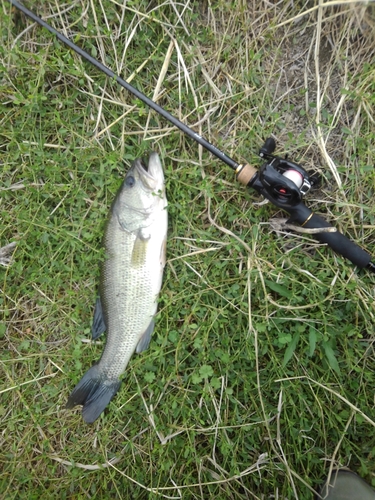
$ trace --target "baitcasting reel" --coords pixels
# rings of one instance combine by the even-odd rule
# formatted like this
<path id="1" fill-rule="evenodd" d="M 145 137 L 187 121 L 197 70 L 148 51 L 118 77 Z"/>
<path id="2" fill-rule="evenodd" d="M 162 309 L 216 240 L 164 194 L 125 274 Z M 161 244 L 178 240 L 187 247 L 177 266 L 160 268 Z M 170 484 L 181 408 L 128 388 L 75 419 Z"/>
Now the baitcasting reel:
<path id="1" fill-rule="evenodd" d="M 260 149 L 259 156 L 267 161 L 259 170 L 257 176 L 249 186 L 257 191 L 272 202 L 276 207 L 287 209 L 298 205 L 311 188 L 312 184 L 308 172 L 298 164 L 288 160 L 287 155 L 284 159 L 273 155 L 276 145 L 274 139 L 268 138 Z"/>
<path id="2" fill-rule="evenodd" d="M 327 228 L 333 227 L 321 217 L 313 213 L 303 202 L 303 197 L 307 194 L 315 180 L 315 175 L 310 177 L 307 171 L 297 164 L 285 158 L 272 155 L 276 146 L 274 139 L 268 138 L 260 150 L 259 156 L 267 160 L 259 170 L 249 165 L 239 165 L 236 171 L 237 179 L 243 184 L 257 191 L 279 208 L 289 213 L 290 217 L 287 223 L 298 224 L 303 228 L 323 229 L 313 235 L 316 239 L 327 244 L 337 253 L 345 257 L 361 268 L 366 267 L 375 273 L 375 264 L 371 259 L 371 255 L 338 231 L 327 232 Z"/>

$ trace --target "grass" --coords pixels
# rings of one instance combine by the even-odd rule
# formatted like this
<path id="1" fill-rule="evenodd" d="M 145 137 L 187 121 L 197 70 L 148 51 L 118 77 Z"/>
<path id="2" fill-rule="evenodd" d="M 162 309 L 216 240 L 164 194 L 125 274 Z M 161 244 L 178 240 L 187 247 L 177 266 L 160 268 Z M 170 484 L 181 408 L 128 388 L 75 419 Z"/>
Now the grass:
<path id="1" fill-rule="evenodd" d="M 0 15 L 0 91 L 1 211 L 0 247 L 17 242 L 10 266 L 0 267 L 1 418 L 0 495 L 3 499 L 170 498 L 290 498 L 309 499 L 333 467 L 348 466 L 375 486 L 375 427 L 374 276 L 357 269 L 306 234 L 272 231 L 271 220 L 286 215 L 237 184 L 228 168 L 58 42 L 49 33 L 32 24 L 2 0 Z M 306 197 L 307 204 L 368 250 L 374 252 L 374 138 L 375 75 L 373 63 L 375 8 L 363 2 L 312 3 L 208 2 L 172 3 L 98 1 L 62 3 L 26 2 L 37 13 L 229 155 L 260 165 L 256 150 L 271 133 L 278 141 L 278 151 L 321 175 L 322 185 Z M 110 204 L 130 162 L 151 148 L 160 152 L 165 167 L 170 218 L 167 262 L 156 327 L 149 351 L 131 359 L 120 392 L 94 426 L 85 425 L 78 410 L 63 409 L 72 387 L 102 351 L 102 343 L 89 343 L 92 312 L 97 290 L 101 235 Z"/>

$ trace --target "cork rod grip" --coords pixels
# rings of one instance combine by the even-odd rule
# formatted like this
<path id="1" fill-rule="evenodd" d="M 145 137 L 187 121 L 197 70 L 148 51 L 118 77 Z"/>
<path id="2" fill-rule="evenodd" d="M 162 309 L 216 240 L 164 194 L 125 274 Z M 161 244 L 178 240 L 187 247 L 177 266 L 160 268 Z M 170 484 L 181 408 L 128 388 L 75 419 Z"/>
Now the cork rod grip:
<path id="1" fill-rule="evenodd" d="M 250 185 L 249 184 L 257 174 L 257 169 L 248 164 L 244 164 L 246 165 L 239 165 L 239 166 L 236 171 L 236 177 L 238 181 L 246 186 Z"/>

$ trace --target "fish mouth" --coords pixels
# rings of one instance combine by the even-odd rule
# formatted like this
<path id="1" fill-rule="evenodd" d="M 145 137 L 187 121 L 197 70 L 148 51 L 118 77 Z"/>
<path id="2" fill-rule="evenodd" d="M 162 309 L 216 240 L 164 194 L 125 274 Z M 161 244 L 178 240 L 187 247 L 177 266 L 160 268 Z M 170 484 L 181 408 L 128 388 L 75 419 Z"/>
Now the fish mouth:
<path id="1" fill-rule="evenodd" d="M 142 180 L 142 181 L 148 188 L 152 189 L 156 189 L 159 185 L 163 183 L 164 177 L 162 168 L 159 156 L 156 152 L 152 152 L 149 157 L 148 163 L 143 159 L 139 158 L 134 161 L 134 166 Z"/>
<path id="2" fill-rule="evenodd" d="M 135 168 L 139 173 L 141 175 L 149 176 L 148 171 L 148 164 L 146 163 L 145 162 L 143 158 L 137 158 L 134 162 L 134 164 L 133 164 Z"/>

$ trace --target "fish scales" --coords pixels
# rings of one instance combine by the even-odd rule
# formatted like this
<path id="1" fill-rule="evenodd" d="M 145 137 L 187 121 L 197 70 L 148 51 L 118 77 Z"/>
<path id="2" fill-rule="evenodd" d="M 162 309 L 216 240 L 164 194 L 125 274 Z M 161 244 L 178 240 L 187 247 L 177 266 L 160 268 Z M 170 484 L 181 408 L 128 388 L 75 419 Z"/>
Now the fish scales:
<path id="1" fill-rule="evenodd" d="M 116 218 L 112 216 L 107 228 L 105 239 L 105 247 L 108 253 L 108 259 L 104 262 L 101 280 L 101 296 L 104 297 L 105 321 L 108 331 L 107 336 L 108 340 L 101 360 L 105 368 L 105 373 L 111 378 L 118 377 L 124 370 L 140 338 L 149 325 L 152 318 L 156 312 L 157 305 L 154 299 L 160 289 L 161 281 L 160 271 L 162 255 L 160 255 L 164 237 L 162 225 L 154 223 L 149 240 L 138 240 L 136 236 L 130 233 L 118 231 Z"/>
<path id="2" fill-rule="evenodd" d="M 151 153 L 147 169 L 140 160 L 136 160 L 127 175 L 113 203 L 104 236 L 104 244 L 106 255 L 101 270 L 100 296 L 97 301 L 94 314 L 93 329 L 93 338 L 97 338 L 103 331 L 107 330 L 107 341 L 101 359 L 87 371 L 69 397 L 66 407 L 71 408 L 78 404 L 83 405 L 82 415 L 86 422 L 91 423 L 96 420 L 119 389 L 121 382 L 120 378 L 135 350 L 139 353 L 148 347 L 154 324 L 154 319 L 157 309 L 157 298 L 161 287 L 165 257 L 167 229 L 167 202 L 165 194 L 163 169 L 157 153 Z"/>

